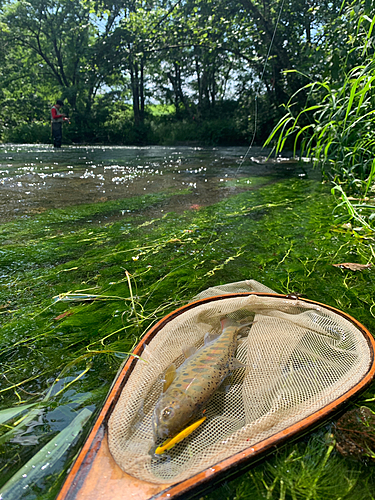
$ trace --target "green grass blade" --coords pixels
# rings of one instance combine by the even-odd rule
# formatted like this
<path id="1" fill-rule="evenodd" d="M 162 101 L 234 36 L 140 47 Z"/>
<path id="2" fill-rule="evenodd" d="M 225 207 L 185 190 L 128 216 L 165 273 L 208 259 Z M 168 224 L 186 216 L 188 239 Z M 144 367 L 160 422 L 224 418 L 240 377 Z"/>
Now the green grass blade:
<path id="1" fill-rule="evenodd" d="M 69 448 L 84 426 L 93 412 L 85 408 L 77 415 L 71 423 L 54 438 L 50 441 L 23 466 L 3 487 L 1 491 L 0 496 L 3 500 L 19 500 L 29 486 L 48 474 L 49 474 L 51 469 Z"/>
<path id="2" fill-rule="evenodd" d="M 0 425 L 14 418 L 25 410 L 32 407 L 36 405 L 38 403 L 33 403 L 35 404 L 29 404 L 16 407 L 12 408 L 7 408 L 3 410 L 0 411 Z"/>
<path id="3" fill-rule="evenodd" d="M 366 184 L 364 196 L 365 198 L 367 195 L 368 191 L 370 188 L 372 184 L 375 177 L 375 158 L 372 162 L 371 170 L 368 178 Z"/>
<path id="4" fill-rule="evenodd" d="M 350 92 L 350 94 L 349 101 L 347 106 L 346 113 L 344 120 L 344 125 L 345 125 L 350 112 L 353 104 L 354 98 L 355 98 L 358 84 L 359 83 L 358 80 L 355 80 Z"/>

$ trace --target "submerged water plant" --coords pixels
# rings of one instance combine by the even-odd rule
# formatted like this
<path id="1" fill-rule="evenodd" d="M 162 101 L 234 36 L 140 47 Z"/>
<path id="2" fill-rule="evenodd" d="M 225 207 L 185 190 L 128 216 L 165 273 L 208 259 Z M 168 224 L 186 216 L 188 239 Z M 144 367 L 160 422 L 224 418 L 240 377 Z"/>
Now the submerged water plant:
<path id="1" fill-rule="evenodd" d="M 290 179 L 262 185 L 254 191 L 250 183 L 242 182 L 242 191 L 212 206 L 179 214 L 154 211 L 164 195 L 139 197 L 124 201 L 102 203 L 49 211 L 0 226 L 2 279 L 0 290 L 0 308 L 1 334 L 0 359 L 3 369 L 3 382 L 0 392 L 1 453 L 0 457 L 1 483 L 11 484 L 33 456 L 41 453 L 71 425 L 76 429 L 81 428 L 86 417 L 92 422 L 121 364 L 150 325 L 209 286 L 252 278 L 281 293 L 298 293 L 345 310 L 375 331 L 374 275 L 370 268 L 357 274 L 333 267 L 332 263 L 353 261 L 365 264 L 374 262 L 375 256 L 367 239 L 354 237 L 339 229 L 332 214 L 335 204 L 328 187 L 310 179 Z M 330 485 L 330 472 L 340 467 L 351 485 L 353 481 L 350 465 L 318 433 L 310 436 L 311 444 L 288 445 L 284 451 L 229 486 L 233 498 L 234 490 L 257 492 L 252 498 L 299 498 L 301 489 L 285 468 L 290 463 L 301 475 L 305 456 L 311 456 L 311 463 L 321 464 L 316 468 L 308 467 L 311 498 L 324 498 L 317 495 L 323 485 Z M 53 499 L 87 431 L 87 424 L 74 444 L 59 455 L 52 468 L 45 468 L 22 493 L 21 497 Z M 356 464 L 357 476 L 373 486 L 375 480 Z M 123 211 L 125 205 L 137 213 L 137 217 Z M 85 409 L 84 418 L 76 427 L 77 418 Z M 373 399 L 373 387 L 364 398 Z M 359 487 L 359 480 L 352 485 L 352 491 Z M 110 213 L 112 218 L 107 222 L 104 216 Z"/>

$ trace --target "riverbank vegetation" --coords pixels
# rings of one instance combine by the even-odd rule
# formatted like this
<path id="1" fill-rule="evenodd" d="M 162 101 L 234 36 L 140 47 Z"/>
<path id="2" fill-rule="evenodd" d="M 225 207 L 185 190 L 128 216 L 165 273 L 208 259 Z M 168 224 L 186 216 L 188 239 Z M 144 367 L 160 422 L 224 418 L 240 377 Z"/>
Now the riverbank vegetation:
<path id="1" fill-rule="evenodd" d="M 293 139 L 294 153 L 306 156 L 321 170 L 325 178 L 333 182 L 333 192 L 347 208 L 351 220 L 373 231 L 375 215 L 375 160 L 374 156 L 375 138 L 375 95 L 374 91 L 375 69 L 373 34 L 375 22 L 373 2 L 355 2 L 355 5 L 347 5 L 341 12 L 341 20 L 347 26 L 343 32 L 341 23 L 335 23 L 328 39 L 331 50 L 332 70 L 330 75 L 325 74 L 317 81 L 312 81 L 297 91 L 285 105 L 285 114 L 280 120 L 265 143 L 267 145 L 277 138 L 275 149 L 277 153 L 281 152 L 286 146 L 290 147 L 290 140 Z M 301 110 L 298 105 L 300 92 L 306 94 L 306 104 Z"/>
<path id="2" fill-rule="evenodd" d="M 64 135 L 66 143 L 134 144 L 182 144 L 231 145 L 261 144 L 275 145 L 277 151 L 294 146 L 295 152 L 309 157 L 338 188 L 350 195 L 360 195 L 359 209 L 373 218 L 372 203 L 362 203 L 373 191 L 375 168 L 372 154 L 374 143 L 374 89 L 373 0 L 336 0 L 319 2 L 238 0 L 128 1 L 73 2 L 66 0 L 0 2 L 0 40 L 2 47 L 0 81 L 0 141 L 18 143 L 50 143 L 49 109 L 58 97 L 65 100 L 65 111 L 71 118 L 71 124 L 65 127 Z"/>
<path id="3" fill-rule="evenodd" d="M 311 80 L 338 73 L 338 61 L 331 43 L 334 29 L 341 30 L 345 47 L 346 22 L 342 17 L 340 0 L 313 2 L 292 1 L 262 2 L 255 0 L 170 0 L 100 1 L 38 0 L 0 2 L 1 44 L 0 101 L 0 139 L 4 142 L 49 142 L 49 111 L 56 98 L 64 98 L 66 105 L 64 110 L 72 119 L 71 125 L 65 128 L 65 140 L 76 143 L 153 144 L 192 141 L 208 144 L 248 144 L 254 133 L 257 145 L 262 144 L 282 114 L 282 106 L 295 94 L 298 108 L 302 109 L 306 98 L 305 91 L 295 93 Z M 160 105 L 161 112 L 155 110 L 155 105 Z"/>

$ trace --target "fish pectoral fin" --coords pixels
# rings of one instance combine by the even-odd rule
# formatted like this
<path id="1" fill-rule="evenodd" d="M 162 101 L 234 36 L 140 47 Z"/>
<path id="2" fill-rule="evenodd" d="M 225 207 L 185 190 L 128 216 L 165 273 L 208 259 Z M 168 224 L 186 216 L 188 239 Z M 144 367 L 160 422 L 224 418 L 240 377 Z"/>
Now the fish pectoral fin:
<path id="1" fill-rule="evenodd" d="M 232 384 L 229 383 L 229 384 L 225 381 L 218 387 L 217 392 L 223 394 L 224 394 L 228 393 L 232 385 Z"/>
<path id="2" fill-rule="evenodd" d="M 246 368 L 247 366 L 247 365 L 243 363 L 236 358 L 233 358 L 233 359 L 230 364 L 230 369 L 232 370 L 236 370 L 242 368 Z"/>
<path id="3" fill-rule="evenodd" d="M 204 343 L 205 345 L 217 339 L 221 334 L 221 332 L 218 333 L 214 331 L 210 332 L 207 332 L 204 337 Z"/>
<path id="4" fill-rule="evenodd" d="M 163 392 L 165 392 L 172 383 L 176 375 L 176 367 L 174 363 L 170 364 L 164 373 L 164 379 Z"/>
<path id="5" fill-rule="evenodd" d="M 183 354 L 186 359 L 188 359 L 188 358 L 196 353 L 197 349 L 195 346 L 184 346 L 182 349 Z"/>

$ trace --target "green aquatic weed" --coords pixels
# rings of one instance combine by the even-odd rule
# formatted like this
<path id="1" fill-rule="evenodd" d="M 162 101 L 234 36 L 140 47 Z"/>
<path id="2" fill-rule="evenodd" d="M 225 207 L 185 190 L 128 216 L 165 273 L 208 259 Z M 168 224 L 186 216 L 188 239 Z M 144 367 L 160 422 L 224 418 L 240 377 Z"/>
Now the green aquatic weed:
<path id="1" fill-rule="evenodd" d="M 133 347 L 152 324 L 209 286 L 254 278 L 280 293 L 298 293 L 349 312 L 369 328 L 375 330 L 373 289 L 375 284 L 372 270 L 350 272 L 333 267 L 336 262 L 372 263 L 375 258 L 370 240 L 354 238 L 346 231 L 338 232 L 333 218 L 334 200 L 327 186 L 309 179 L 288 179 L 239 193 L 209 207 L 155 216 L 155 207 L 166 195 L 55 210 L 0 226 L 1 245 L 0 263 L 3 273 L 0 289 L 0 360 L 4 374 L 0 397 L 1 409 L 20 408 L 26 413 L 14 413 L 0 428 L 0 439 L 4 439 L 0 457 L 1 482 L 6 482 L 57 433 L 67 427 L 85 407 L 96 415 L 118 369 Z M 344 483 L 340 491 L 344 494 L 356 478 L 349 463 L 326 443 L 319 433 L 313 435 L 308 449 L 302 442 L 296 449 L 288 445 L 285 452 L 269 459 L 266 464 L 276 464 L 277 475 L 263 465 L 229 486 L 230 491 L 254 492 L 253 499 L 289 497 L 312 493 L 310 498 L 321 498 L 320 486 L 340 488 L 330 483 L 328 471 L 340 468 Z M 50 473 L 32 486 L 40 497 L 53 498 L 81 441 L 77 441 Z M 374 477 L 361 471 L 361 484 L 374 485 Z M 370 388 L 365 397 L 367 406 L 373 405 L 374 389 Z M 324 464 L 321 469 L 305 465 L 307 455 L 312 457 L 311 463 Z M 294 472 L 293 481 L 284 466 L 290 462 Z M 122 211 L 125 206 L 135 209 L 137 217 Z M 352 491 L 359 491 L 360 482 L 356 481 Z M 110 220 L 103 219 L 104 214 L 110 214 Z M 304 479 L 296 483 L 298 474 Z"/>

